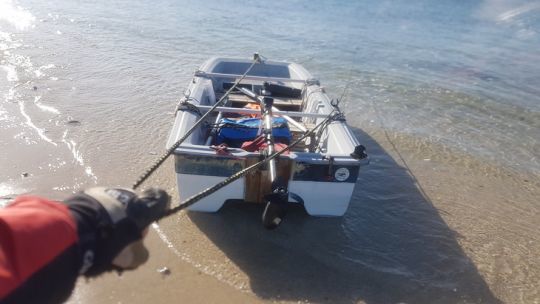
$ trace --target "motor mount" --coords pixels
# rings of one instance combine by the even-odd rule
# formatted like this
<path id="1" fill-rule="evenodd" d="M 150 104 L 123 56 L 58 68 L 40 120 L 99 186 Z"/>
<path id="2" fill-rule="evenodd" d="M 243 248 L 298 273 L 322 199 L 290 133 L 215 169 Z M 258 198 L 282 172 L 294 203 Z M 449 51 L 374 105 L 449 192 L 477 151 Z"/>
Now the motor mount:
<path id="1" fill-rule="evenodd" d="M 288 192 L 287 188 L 279 177 L 272 183 L 272 192 L 264 196 L 266 204 L 265 208 L 262 215 L 262 220 L 263 226 L 267 229 L 271 230 L 277 228 L 281 223 L 286 214 L 286 209 L 288 202 Z"/>

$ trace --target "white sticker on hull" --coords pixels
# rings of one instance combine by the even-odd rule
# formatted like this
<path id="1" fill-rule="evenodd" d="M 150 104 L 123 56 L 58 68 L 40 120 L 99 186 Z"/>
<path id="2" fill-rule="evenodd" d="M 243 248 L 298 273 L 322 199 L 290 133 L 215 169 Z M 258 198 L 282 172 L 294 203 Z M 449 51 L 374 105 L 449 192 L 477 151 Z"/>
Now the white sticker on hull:
<path id="1" fill-rule="evenodd" d="M 348 169 L 343 167 L 336 170 L 334 176 L 337 181 L 344 181 L 348 179 L 350 175 L 350 173 Z"/>

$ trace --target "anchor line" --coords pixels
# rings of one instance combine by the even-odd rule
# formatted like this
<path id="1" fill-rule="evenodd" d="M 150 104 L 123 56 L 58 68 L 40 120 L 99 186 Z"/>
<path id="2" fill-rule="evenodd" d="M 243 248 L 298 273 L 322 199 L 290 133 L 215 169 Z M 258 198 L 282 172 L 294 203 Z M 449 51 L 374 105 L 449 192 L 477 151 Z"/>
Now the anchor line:
<path id="1" fill-rule="evenodd" d="M 317 129 L 324 128 L 333 121 L 341 119 L 341 112 L 333 111 L 322 121 L 312 129 L 304 133 L 304 134 L 282 150 L 273 153 L 262 160 L 250 166 L 239 171 L 222 181 L 188 198 L 175 207 L 168 210 L 162 215 L 160 216 L 158 220 L 170 216 L 194 204 L 200 200 L 214 193 L 222 188 L 255 170 L 289 150 L 296 146 L 303 140 L 314 133 Z"/>
<path id="2" fill-rule="evenodd" d="M 379 112 L 379 110 L 375 102 L 372 99 L 371 103 L 375 113 L 379 121 L 380 126 L 382 129 L 386 139 L 396 153 L 401 162 L 405 168 L 408 174 L 416 184 L 419 191 L 426 201 L 430 203 L 430 205 L 438 211 L 448 215 L 452 215 L 447 211 L 443 210 L 435 206 L 432 202 L 429 196 L 424 189 L 422 185 L 412 170 L 394 142 L 391 138 L 385 126 L 384 121 Z"/>
<path id="3" fill-rule="evenodd" d="M 135 182 L 132 187 L 135 190 L 159 168 L 169 156 L 173 153 L 175 149 L 179 147 L 195 130 L 213 111 L 225 101 L 227 97 L 238 85 L 247 75 L 255 65 L 256 63 L 260 63 L 261 59 L 259 55 L 255 54 L 253 61 L 245 72 L 225 93 L 214 105 L 212 108 L 200 117 L 198 121 L 177 141 L 173 145 L 167 149 L 165 153 L 156 160 Z"/>

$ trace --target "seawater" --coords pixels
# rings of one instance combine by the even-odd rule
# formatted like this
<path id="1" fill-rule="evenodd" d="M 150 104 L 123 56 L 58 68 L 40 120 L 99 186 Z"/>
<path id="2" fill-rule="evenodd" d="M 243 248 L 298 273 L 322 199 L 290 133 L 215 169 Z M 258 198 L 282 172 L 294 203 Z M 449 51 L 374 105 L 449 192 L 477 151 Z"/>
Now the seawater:
<path id="1" fill-rule="evenodd" d="M 540 85 L 540 3 L 533 1 L 414 2 L 384 1 L 293 1 L 273 3 L 238 1 L 233 2 L 205 1 L 199 3 L 179 1 L 135 2 L 126 1 L 82 3 L 3 0 L 1 17 L 1 66 L 4 101 L 13 99 L 17 92 L 12 87 L 22 83 L 47 81 L 52 90 L 79 89 L 68 103 L 66 96 L 55 96 L 54 101 L 43 96 L 43 102 L 58 108 L 84 106 L 145 108 L 159 100 L 162 111 L 168 111 L 180 95 L 192 73 L 203 61 L 212 56 L 250 57 L 256 51 L 271 59 L 293 61 L 302 64 L 319 78 L 333 97 L 340 97 L 347 84 L 343 105 L 351 125 L 361 127 L 383 121 L 383 128 L 438 142 L 477 157 L 519 170 L 540 174 Z M 374 110 L 382 116 L 376 119 Z"/>

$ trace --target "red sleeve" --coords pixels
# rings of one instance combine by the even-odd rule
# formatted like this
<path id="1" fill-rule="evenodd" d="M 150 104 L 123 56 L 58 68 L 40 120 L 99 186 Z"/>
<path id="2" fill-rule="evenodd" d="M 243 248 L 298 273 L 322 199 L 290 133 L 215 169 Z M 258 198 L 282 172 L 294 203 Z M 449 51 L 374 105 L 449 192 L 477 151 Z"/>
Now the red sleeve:
<path id="1" fill-rule="evenodd" d="M 23 283 L 35 273 L 50 262 L 67 248 L 78 241 L 77 226 L 67 207 L 63 204 L 37 197 L 25 196 L 17 198 L 12 204 L 0 210 L 0 300 Z"/>

